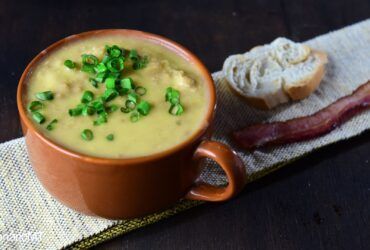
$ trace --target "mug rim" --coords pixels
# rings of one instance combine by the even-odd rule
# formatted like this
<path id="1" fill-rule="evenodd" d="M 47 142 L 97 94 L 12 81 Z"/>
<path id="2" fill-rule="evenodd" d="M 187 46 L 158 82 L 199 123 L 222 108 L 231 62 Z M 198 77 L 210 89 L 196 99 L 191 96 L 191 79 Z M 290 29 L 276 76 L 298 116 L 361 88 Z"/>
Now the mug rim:
<path id="1" fill-rule="evenodd" d="M 199 58 L 186 48 L 174 41 L 165 37 L 155 34 L 138 30 L 126 29 L 99 29 L 68 36 L 55 42 L 39 53 L 34 57 L 24 70 L 18 83 L 17 94 L 17 101 L 18 111 L 20 115 L 21 122 L 24 122 L 26 128 L 31 130 L 41 140 L 50 147 L 70 157 L 87 162 L 92 162 L 102 164 L 135 164 L 158 160 L 177 152 L 190 145 L 203 136 L 209 127 L 213 120 L 214 113 L 216 108 L 216 94 L 214 82 L 211 75 L 208 70 Z M 155 43 L 168 49 L 185 59 L 191 62 L 198 70 L 204 80 L 204 84 L 206 84 L 209 97 L 207 112 L 203 119 L 202 123 L 196 131 L 187 139 L 165 150 L 148 155 L 124 158 L 115 158 L 92 156 L 72 150 L 53 141 L 48 138 L 41 133 L 27 115 L 22 98 L 28 75 L 33 66 L 45 57 L 49 53 L 68 43 L 89 37 L 100 35 L 111 35 L 114 34 L 131 37 L 135 37 Z"/>

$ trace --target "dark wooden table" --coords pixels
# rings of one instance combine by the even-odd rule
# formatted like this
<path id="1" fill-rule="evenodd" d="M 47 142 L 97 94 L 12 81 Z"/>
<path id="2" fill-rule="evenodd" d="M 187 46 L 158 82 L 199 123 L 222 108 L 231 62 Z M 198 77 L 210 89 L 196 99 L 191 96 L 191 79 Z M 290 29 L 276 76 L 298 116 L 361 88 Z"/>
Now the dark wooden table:
<path id="1" fill-rule="evenodd" d="M 186 46 L 200 57 L 212 72 L 219 70 L 226 55 L 244 51 L 256 45 L 266 43 L 279 36 L 284 36 L 301 41 L 370 17 L 370 4 L 369 0 L 357 1 L 266 1 L 165 1 L 161 2 L 143 0 L 129 1 L 52 1 L 48 2 L 0 0 L 0 142 L 21 136 L 15 100 L 17 82 L 27 63 L 40 51 L 52 43 L 66 36 L 88 30 L 104 28 L 127 28 L 144 30 L 166 36 Z M 224 204 L 207 204 L 103 244 L 96 248 L 123 249 L 147 248 L 158 249 L 217 249 L 221 248 L 270 249 L 370 249 L 370 132 L 354 138 L 322 149 L 248 186 L 240 196 Z"/>

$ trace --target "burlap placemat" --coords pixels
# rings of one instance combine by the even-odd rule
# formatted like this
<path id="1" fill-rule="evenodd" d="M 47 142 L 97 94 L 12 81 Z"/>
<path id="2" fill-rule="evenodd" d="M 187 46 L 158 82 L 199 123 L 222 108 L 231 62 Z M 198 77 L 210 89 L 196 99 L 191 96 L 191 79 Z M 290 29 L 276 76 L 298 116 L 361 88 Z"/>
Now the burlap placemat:
<path id="1" fill-rule="evenodd" d="M 253 122 L 283 120 L 312 113 L 326 106 L 340 97 L 349 94 L 361 84 L 367 81 L 370 77 L 370 19 L 362 22 L 322 36 L 317 37 L 306 42 L 311 47 L 328 52 L 329 62 L 326 75 L 319 89 L 311 96 L 303 101 L 285 105 L 271 111 L 258 111 L 251 108 L 234 97 L 229 91 L 220 72 L 212 74 L 217 87 L 218 101 L 218 110 L 216 115 L 215 132 L 214 139 L 224 142 L 234 147 L 246 164 L 246 170 L 250 182 L 262 176 L 295 159 L 323 146 L 357 135 L 370 127 L 370 110 L 364 112 L 329 134 L 310 141 L 246 153 L 234 145 L 228 136 L 231 131 Z M 61 205 L 48 194 L 38 182 L 28 160 L 23 137 L 1 144 L 0 151 L 0 249 L 53 249 L 67 247 L 79 248 L 92 246 L 106 240 L 170 216 L 199 204 L 199 202 L 181 201 L 172 208 L 162 212 L 139 219 L 115 221 L 81 215 Z M 225 184 L 224 176 L 218 167 L 209 163 L 202 176 L 208 182 L 220 184 Z"/>

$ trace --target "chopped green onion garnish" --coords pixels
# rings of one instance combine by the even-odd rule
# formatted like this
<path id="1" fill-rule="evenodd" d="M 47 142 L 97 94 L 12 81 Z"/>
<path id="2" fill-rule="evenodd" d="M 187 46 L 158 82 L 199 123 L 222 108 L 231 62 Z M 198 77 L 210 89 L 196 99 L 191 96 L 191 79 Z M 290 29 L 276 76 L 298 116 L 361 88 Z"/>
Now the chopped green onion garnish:
<path id="1" fill-rule="evenodd" d="M 119 87 L 117 90 L 118 91 L 120 96 L 122 96 L 126 95 L 129 91 L 127 89 L 123 89 Z"/>
<path id="2" fill-rule="evenodd" d="M 103 112 L 99 114 L 97 120 L 94 121 L 94 124 L 95 126 L 100 125 L 107 122 L 107 115 L 109 115 L 105 112 Z"/>
<path id="3" fill-rule="evenodd" d="M 140 56 L 136 62 L 134 62 L 133 67 L 134 70 L 138 70 L 143 68 L 146 67 L 146 66 L 148 62 L 148 58 L 145 56 L 144 58 L 140 58 Z"/>
<path id="4" fill-rule="evenodd" d="M 70 108 L 68 112 L 70 116 L 77 116 L 81 115 L 82 111 L 85 106 L 85 104 L 78 104 L 76 108 L 72 109 L 71 110 Z"/>
<path id="5" fill-rule="evenodd" d="M 97 74 L 95 78 L 96 81 L 100 83 L 104 82 L 105 79 L 107 74 L 105 73 L 107 72 L 101 72 Z"/>
<path id="6" fill-rule="evenodd" d="M 131 78 L 127 77 L 122 79 L 122 72 L 125 67 L 124 63 L 127 55 L 132 61 L 134 69 L 140 69 L 146 66 L 149 58 L 140 56 L 135 49 L 128 51 L 120 48 L 116 45 L 110 46 L 106 46 L 106 54 L 100 62 L 96 56 L 89 54 L 83 54 L 81 70 L 92 74 L 89 80 L 94 87 L 98 89 L 99 83 L 105 83 L 105 91 L 100 97 L 94 100 L 94 94 L 90 91 L 84 91 L 81 101 L 82 104 L 77 105 L 77 107 L 69 110 L 69 115 L 74 116 L 84 115 L 84 116 L 97 114 L 97 118 L 94 122 L 94 125 L 99 125 L 107 122 L 108 114 L 117 110 L 119 106 L 115 105 L 107 106 L 107 102 L 111 101 L 119 95 L 123 96 L 127 95 L 127 99 L 124 107 L 121 107 L 121 111 L 125 113 L 131 113 L 130 120 L 135 122 L 139 119 L 141 115 L 145 116 L 150 112 L 151 106 L 147 101 L 140 101 L 139 96 L 145 95 L 147 91 L 145 88 L 140 86 L 136 88 L 135 87 Z M 74 65 L 71 67 L 76 67 L 75 63 L 67 59 L 65 63 L 67 67 Z M 35 109 L 38 107 L 35 104 Z"/>
<path id="7" fill-rule="evenodd" d="M 130 118 L 131 122 L 137 122 L 138 121 L 140 117 L 140 113 L 135 111 L 131 113 Z"/>
<path id="8" fill-rule="evenodd" d="M 106 136 L 106 139 L 109 141 L 113 141 L 114 139 L 114 135 L 112 134 L 110 134 Z"/>
<path id="9" fill-rule="evenodd" d="M 167 103 L 168 101 L 171 105 L 169 111 L 170 114 L 175 115 L 177 116 L 182 114 L 184 112 L 184 108 L 183 107 L 180 103 L 180 93 L 178 90 L 171 88 L 173 87 L 168 87 L 166 90 L 165 99 Z"/>
<path id="10" fill-rule="evenodd" d="M 98 115 L 101 114 L 107 113 L 107 111 L 105 107 L 104 108 L 96 111 L 96 112 Z"/>
<path id="11" fill-rule="evenodd" d="M 128 113 L 132 111 L 133 110 L 128 109 L 130 108 L 125 107 L 121 107 L 120 109 L 122 113 Z"/>
<path id="12" fill-rule="evenodd" d="M 104 108 L 104 104 L 102 100 L 96 100 L 91 103 L 92 105 L 99 114 L 101 112 L 99 111 L 104 111 L 105 107 Z"/>
<path id="13" fill-rule="evenodd" d="M 119 72 L 110 72 L 107 74 L 107 78 L 112 78 L 116 79 L 119 78 L 121 73 Z"/>
<path id="14" fill-rule="evenodd" d="M 137 105 L 137 109 L 140 114 L 146 116 L 149 112 L 151 108 L 151 105 L 146 101 L 142 101 Z"/>
<path id="15" fill-rule="evenodd" d="M 96 56 L 89 54 L 83 54 L 82 57 L 82 61 L 83 65 L 87 65 L 96 66 L 98 63 L 98 58 Z"/>
<path id="16" fill-rule="evenodd" d="M 113 78 L 107 78 L 105 81 L 106 88 L 109 89 L 115 89 L 115 79 Z"/>
<path id="17" fill-rule="evenodd" d="M 77 116 L 81 115 L 82 111 L 82 109 L 80 108 L 76 108 L 72 109 L 68 109 L 70 110 L 68 112 L 70 116 Z"/>
<path id="18" fill-rule="evenodd" d="M 168 87 L 166 90 L 165 100 L 168 102 L 172 103 L 170 104 L 175 104 L 179 102 L 180 98 L 180 92 L 178 90 L 171 88 L 173 87 Z"/>
<path id="19" fill-rule="evenodd" d="M 114 105 L 109 106 L 105 108 L 107 113 L 111 113 L 117 110 L 118 108 L 118 106 L 113 104 Z"/>
<path id="20" fill-rule="evenodd" d="M 84 91 L 83 95 L 81 99 L 81 102 L 86 104 L 87 103 L 91 102 L 93 100 L 94 96 L 93 92 L 89 91 Z"/>
<path id="21" fill-rule="evenodd" d="M 72 69 L 76 67 L 76 65 L 73 61 L 69 60 L 65 60 L 64 63 L 65 66 L 71 69 Z"/>
<path id="22" fill-rule="evenodd" d="M 95 73 L 95 67 L 98 63 L 98 59 L 97 57 L 93 55 L 83 54 L 82 57 L 82 66 L 81 71 L 89 73 Z"/>
<path id="23" fill-rule="evenodd" d="M 109 55 L 105 55 L 102 60 L 101 62 L 105 64 L 109 61 L 110 57 Z"/>
<path id="24" fill-rule="evenodd" d="M 40 112 L 36 111 L 32 112 L 32 118 L 39 124 L 40 124 L 44 123 L 46 119 L 45 118 Z"/>
<path id="25" fill-rule="evenodd" d="M 95 108 L 92 106 L 86 105 L 82 110 L 82 115 L 87 116 L 93 115 L 95 112 Z"/>
<path id="26" fill-rule="evenodd" d="M 119 94 L 116 90 L 112 89 L 106 89 L 103 95 L 103 99 L 107 102 L 111 101 L 112 100 L 118 96 Z"/>
<path id="27" fill-rule="evenodd" d="M 169 110 L 169 112 L 171 115 L 175 115 L 177 116 L 181 115 L 184 111 L 184 110 L 181 104 L 179 103 L 177 104 L 172 104 Z"/>
<path id="28" fill-rule="evenodd" d="M 90 141 L 92 140 L 94 136 L 93 133 L 90 129 L 86 129 L 82 131 L 81 135 L 82 139 L 86 141 Z"/>
<path id="29" fill-rule="evenodd" d="M 124 68 L 124 62 L 123 58 L 114 58 L 110 60 L 107 63 L 107 68 L 112 72 L 119 72 L 123 70 Z"/>
<path id="30" fill-rule="evenodd" d="M 96 88 L 98 88 L 98 81 L 97 80 L 93 78 L 89 78 L 89 80 L 92 86 Z"/>
<path id="31" fill-rule="evenodd" d="M 146 88 L 139 86 L 135 88 L 135 92 L 139 95 L 141 96 L 145 95 L 147 91 Z"/>
<path id="32" fill-rule="evenodd" d="M 128 100 L 133 101 L 131 102 L 137 103 L 138 99 L 138 95 L 134 93 L 129 93 L 127 96 Z"/>
<path id="33" fill-rule="evenodd" d="M 130 90 L 134 89 L 134 85 L 133 82 L 131 78 L 124 78 L 120 80 L 120 87 L 121 87 L 120 91 L 122 95 L 123 95 L 127 94 Z"/>
<path id="34" fill-rule="evenodd" d="M 134 88 L 133 81 L 131 78 L 123 78 L 122 80 L 121 78 L 120 84 L 123 89 L 127 89 L 129 90 Z"/>
<path id="35" fill-rule="evenodd" d="M 174 98 L 171 99 L 170 102 L 173 106 L 174 105 L 181 103 L 180 102 L 179 98 L 174 97 Z"/>
<path id="36" fill-rule="evenodd" d="M 52 100 L 54 99 L 54 95 L 52 91 L 44 91 L 46 92 L 41 92 L 36 94 L 36 97 L 40 100 L 44 101 L 48 100 Z"/>
<path id="37" fill-rule="evenodd" d="M 122 52 L 122 50 L 116 45 L 111 46 L 113 47 L 106 46 L 106 50 L 109 56 L 112 57 L 117 57 L 121 56 Z"/>
<path id="38" fill-rule="evenodd" d="M 132 50 L 130 50 L 129 54 L 129 58 L 134 61 L 137 61 L 138 59 L 138 54 L 136 50 L 134 49 Z"/>
<path id="39" fill-rule="evenodd" d="M 108 71 L 107 70 L 107 68 L 104 63 L 99 63 L 95 68 L 96 72 L 100 73 Z"/>
<path id="40" fill-rule="evenodd" d="M 55 125 L 58 121 L 57 119 L 53 119 L 46 127 L 46 129 L 50 131 L 53 130 Z"/>
<path id="41" fill-rule="evenodd" d="M 28 109 L 30 111 L 35 111 L 43 108 L 44 105 L 39 101 L 32 101 L 28 106 L 27 110 Z"/>
<path id="42" fill-rule="evenodd" d="M 136 105 L 136 103 L 130 100 L 127 100 L 125 103 L 125 108 L 132 111 L 133 110 L 135 109 Z"/>
<path id="43" fill-rule="evenodd" d="M 86 64 L 82 65 L 81 70 L 82 71 L 88 73 L 95 73 L 95 70 L 93 65 L 89 65 Z"/>

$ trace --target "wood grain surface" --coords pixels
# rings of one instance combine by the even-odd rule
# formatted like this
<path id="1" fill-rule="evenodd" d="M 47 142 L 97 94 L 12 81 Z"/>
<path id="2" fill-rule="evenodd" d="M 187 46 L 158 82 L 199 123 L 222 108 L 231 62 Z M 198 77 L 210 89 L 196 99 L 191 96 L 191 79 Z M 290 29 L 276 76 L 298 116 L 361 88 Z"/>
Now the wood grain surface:
<path id="1" fill-rule="evenodd" d="M 0 142 L 21 136 L 15 98 L 17 83 L 23 70 L 31 59 L 48 45 L 68 35 L 94 29 L 109 28 L 126 28 L 143 30 L 166 36 L 186 46 L 202 59 L 211 72 L 219 70 L 226 56 L 231 54 L 245 51 L 256 45 L 269 42 L 278 36 L 285 36 L 297 41 L 302 41 L 370 17 L 370 0 L 298 1 L 292 0 L 270 1 L 185 1 L 181 0 L 171 1 L 128 0 L 122 1 L 22 1 L 0 0 Z M 360 136 L 322 149 L 248 186 L 240 196 L 226 203 L 218 204 L 207 204 L 190 210 L 176 216 L 102 244 L 96 249 L 309 249 L 370 249 L 370 133 L 366 132 Z"/>

